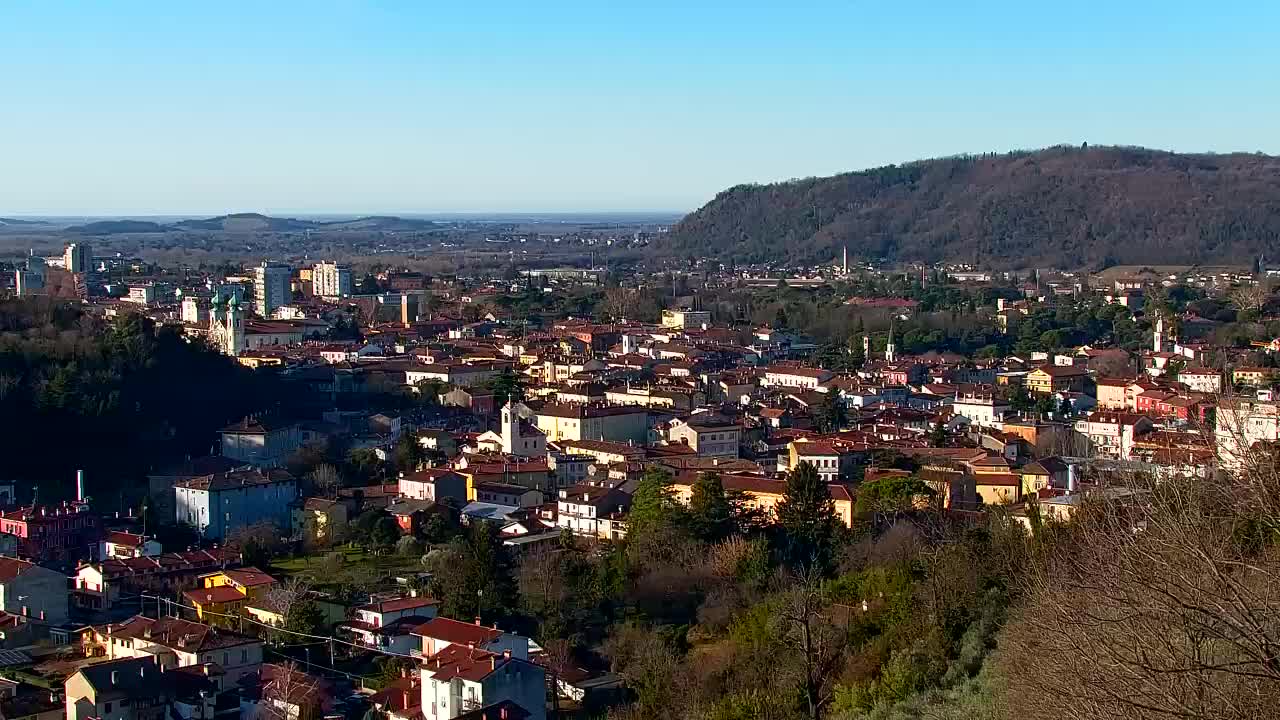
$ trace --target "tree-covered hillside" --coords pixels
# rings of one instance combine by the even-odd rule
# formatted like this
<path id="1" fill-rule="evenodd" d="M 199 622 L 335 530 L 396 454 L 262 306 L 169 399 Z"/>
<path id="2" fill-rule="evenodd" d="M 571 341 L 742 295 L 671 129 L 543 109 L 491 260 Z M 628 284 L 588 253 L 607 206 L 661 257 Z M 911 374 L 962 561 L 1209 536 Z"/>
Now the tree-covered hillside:
<path id="1" fill-rule="evenodd" d="M 219 428 L 250 413 L 274 407 L 280 395 L 276 378 L 248 370 L 230 359 L 133 314 L 109 320 L 90 315 L 77 306 L 42 298 L 0 301 L 0 417 L 4 418 L 4 463 L 0 467 L 0 480 L 19 482 L 20 499 L 30 501 L 30 487 L 38 484 L 42 501 L 72 496 L 76 469 L 85 469 L 91 494 L 114 499 L 121 489 L 143 490 L 145 472 L 160 464 L 211 453 Z"/>
<path id="2" fill-rule="evenodd" d="M 1184 155 L 1137 148 L 1061 147 L 1038 151 L 938 159 L 826 177 L 730 188 L 680 222 L 659 249 L 678 256 L 717 256 L 741 262 L 831 260 L 847 245 L 852 258 L 974 262 L 991 267 L 1063 266 L 1084 267 L 1146 263 L 1248 263 L 1280 241 L 1280 158 L 1261 155 Z"/>

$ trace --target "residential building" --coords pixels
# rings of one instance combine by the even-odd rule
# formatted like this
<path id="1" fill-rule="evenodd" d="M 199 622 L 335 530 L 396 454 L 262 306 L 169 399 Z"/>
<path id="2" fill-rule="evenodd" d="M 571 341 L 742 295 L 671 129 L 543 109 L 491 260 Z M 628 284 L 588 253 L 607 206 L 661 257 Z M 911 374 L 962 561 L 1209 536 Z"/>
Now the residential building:
<path id="1" fill-rule="evenodd" d="M 1214 439 L 1217 447 L 1220 465 L 1227 470 L 1237 469 L 1246 463 L 1249 452 L 1259 443 L 1280 443 L 1280 401 L 1270 400 L 1258 400 L 1241 397 L 1230 397 L 1219 402 L 1215 417 Z"/>
<path id="2" fill-rule="evenodd" d="M 1131 459 L 1136 439 L 1152 430 L 1152 422 L 1148 417 L 1135 413 L 1107 411 L 1099 411 L 1090 414 L 1075 424 L 1076 432 L 1083 436 L 1087 443 L 1087 453 L 1091 457 L 1125 460 Z"/>
<path id="3" fill-rule="evenodd" d="M 66 271 L 73 273 L 85 273 L 90 271 L 92 259 L 92 251 L 89 245 L 82 243 L 70 243 L 64 248 L 63 258 Z"/>
<path id="4" fill-rule="evenodd" d="M 295 423 L 283 422 L 249 416 L 220 430 L 222 456 L 238 463 L 265 468 L 278 467 L 303 444 L 301 428 Z"/>
<path id="5" fill-rule="evenodd" d="M 742 429 L 739 424 L 720 418 L 694 415 L 685 420 L 674 420 L 668 434 L 671 442 L 684 444 L 691 448 L 700 456 L 734 458 L 738 457 L 740 440 Z"/>
<path id="6" fill-rule="evenodd" d="M 530 640 L 527 638 L 513 633 L 501 631 L 495 626 L 483 626 L 479 619 L 471 623 L 463 622 L 443 617 L 436 617 L 414 629 L 413 634 L 421 639 L 421 648 L 416 654 L 425 657 L 431 657 L 451 646 L 466 648 L 473 647 L 477 649 L 493 653 L 503 653 L 510 652 L 514 657 L 528 659 Z"/>
<path id="7" fill-rule="evenodd" d="M 52 565 L 72 567 L 79 561 L 93 559 L 99 549 L 102 536 L 99 516 L 91 511 L 87 503 L 75 502 L 54 506 L 32 505 L 0 513 L 0 531 L 18 537 L 18 556 Z"/>
<path id="8" fill-rule="evenodd" d="M 470 387 L 482 384 L 512 368 L 512 363 L 488 361 L 481 361 L 472 363 L 456 362 L 444 362 L 429 364 L 416 364 L 405 372 L 405 383 L 411 388 L 426 380 L 434 380 L 458 387 Z"/>
<path id="9" fill-rule="evenodd" d="M 177 667 L 160 661 L 155 657 L 127 658 L 84 666 L 66 679 L 63 686 L 66 720 L 238 720 L 240 705 L 237 694 L 217 665 L 209 664 L 198 667 Z"/>
<path id="10" fill-rule="evenodd" d="M 207 574 L 200 577 L 200 588 L 184 592 L 183 597 L 196 611 L 198 620 L 221 626 L 235 626 L 236 620 L 248 605 L 260 605 L 272 589 L 279 586 L 277 579 L 254 567 L 235 568 Z"/>
<path id="11" fill-rule="evenodd" d="M 662 327 L 677 329 L 702 328 L 710 325 L 712 314 L 708 311 L 696 310 L 668 309 L 662 311 L 661 318 Z"/>
<path id="12" fill-rule="evenodd" d="M 175 485 L 175 521 L 195 527 L 205 539 L 223 540 L 238 528 L 260 522 L 270 522 L 283 529 L 291 526 L 291 506 L 297 499 L 297 483 L 294 477 L 284 470 L 249 469 L 215 474 L 183 480 Z"/>
<path id="13" fill-rule="evenodd" d="M 353 618 L 339 625 L 338 632 L 350 636 L 357 644 L 385 652 L 408 655 L 420 647 L 420 640 L 413 634 L 415 629 L 437 616 L 439 601 L 414 594 L 409 596 L 379 601 L 355 608 L 353 612 Z"/>
<path id="14" fill-rule="evenodd" d="M 768 518 L 776 518 L 776 506 L 783 500 L 788 482 L 747 473 L 720 473 L 720 479 L 725 489 L 740 492 L 746 497 L 749 506 L 760 511 Z M 842 522 L 851 527 L 853 522 L 853 497 L 846 486 L 830 482 L 827 487 L 836 513 Z M 672 486 L 673 495 L 686 506 L 691 501 L 693 486 L 701 472 L 695 471 L 680 472 Z"/>
<path id="15" fill-rule="evenodd" d="M 155 556 L 162 554 L 162 545 L 154 539 L 140 535 L 121 531 L 113 531 L 107 533 L 101 545 L 98 557 L 103 559 L 114 558 L 131 558 Z"/>
<path id="16" fill-rule="evenodd" d="M 953 409 L 955 413 L 966 418 L 973 424 L 990 428 L 1000 428 L 1006 414 L 1011 410 L 1007 400 L 992 393 L 976 392 L 965 392 L 958 395 L 953 402 Z"/>
<path id="17" fill-rule="evenodd" d="M 1220 394 L 1223 389 L 1221 371 L 1205 368 L 1189 368 L 1178 372 L 1178 381 L 1183 383 L 1190 391 L 1215 395 Z"/>
<path id="18" fill-rule="evenodd" d="M 258 316 L 262 318 L 270 318 L 276 308 L 289 304 L 291 300 L 290 280 L 291 270 L 287 264 L 265 261 L 254 269 L 255 308 Z"/>
<path id="19" fill-rule="evenodd" d="M 293 665 L 263 663 L 251 687 L 244 714 L 244 718 L 278 718 L 282 720 L 318 720 L 341 717 L 332 685 L 329 681 L 303 671 Z"/>
<path id="20" fill-rule="evenodd" d="M 541 490 L 528 488 L 520 485 L 496 482 L 485 482 L 476 484 L 471 490 L 472 494 L 468 501 L 488 503 L 525 508 L 541 506 L 544 502 L 544 494 Z"/>
<path id="21" fill-rule="evenodd" d="M 410 499 L 438 502 L 451 498 L 460 505 L 466 503 L 468 494 L 466 477 L 448 468 L 429 468 L 424 470 L 400 476 L 398 480 L 400 496 Z"/>
<path id="22" fill-rule="evenodd" d="M 199 586 L 201 576 L 215 569 L 238 566 L 241 562 L 240 553 L 223 548 L 217 548 L 130 558 L 107 559 L 94 563 L 83 564 L 77 568 L 73 577 L 72 602 L 76 607 L 92 611 L 113 609 L 119 602 L 144 594 L 173 593 Z"/>
<path id="23" fill-rule="evenodd" d="M 815 389 L 834 378 L 834 374 L 825 369 L 781 366 L 772 366 L 765 369 L 761 385 L 775 387 Z"/>
<path id="24" fill-rule="evenodd" d="M 352 271 L 349 267 L 332 262 L 320 262 L 314 266 L 312 275 L 313 291 L 314 295 L 325 297 L 341 297 L 350 296 L 353 291 Z"/>
<path id="25" fill-rule="evenodd" d="M 1232 382 L 1236 385 L 1251 387 L 1264 387 L 1270 385 L 1280 374 L 1280 368 L 1262 367 L 1237 367 L 1232 372 Z"/>
<path id="26" fill-rule="evenodd" d="M 1050 394 L 1067 391 L 1074 392 L 1082 392 L 1088 375 L 1087 367 L 1075 365 L 1066 366 L 1052 365 L 1046 365 L 1032 370 L 1025 375 L 1024 384 L 1028 391 L 1034 394 Z"/>
<path id="27" fill-rule="evenodd" d="M 292 528 L 294 536 L 322 546 L 336 541 L 343 537 L 349 522 L 349 506 L 347 502 L 325 498 L 313 497 L 302 500 L 300 505 L 292 509 Z"/>
<path id="28" fill-rule="evenodd" d="M 559 442 L 571 440 L 601 440 L 617 442 L 643 444 L 649 440 L 649 410 L 638 406 L 610 406 L 554 403 L 530 404 L 536 426 L 545 434 L 547 442 Z"/>
<path id="29" fill-rule="evenodd" d="M 788 472 L 793 471 L 802 463 L 807 462 L 815 468 L 824 482 L 831 483 L 849 479 L 854 471 L 857 455 L 834 442 L 825 440 L 812 440 L 808 438 L 800 438 L 788 444 L 788 453 L 784 456 L 787 460 L 785 468 L 779 468 Z"/>
<path id="30" fill-rule="evenodd" d="M 1130 409 L 1127 403 L 1127 389 L 1132 384 L 1131 380 L 1116 378 L 1098 378 L 1096 382 L 1096 399 L 1098 408 L 1104 410 L 1121 410 Z"/>
<path id="31" fill-rule="evenodd" d="M 221 668 L 228 683 L 236 683 L 241 677 L 257 672 L 263 660 L 263 640 L 227 629 L 167 616 L 156 619 L 136 615 L 124 622 L 90 627 L 81 633 L 81 645 L 87 657 L 105 657 L 109 659 L 142 658 L 166 667 L 187 667 L 215 663 Z"/>
<path id="32" fill-rule="evenodd" d="M 630 505 L 630 495 L 618 489 L 586 485 L 579 485 L 560 489 L 557 504 L 557 523 L 559 527 L 568 529 L 576 535 L 607 540 L 619 540 L 625 535 L 625 526 L 616 522 Z"/>
<path id="33" fill-rule="evenodd" d="M 59 625 L 67 622 L 69 610 L 69 598 L 65 574 L 16 558 L 0 555 L 0 612 L 28 620 L 35 620 L 54 625 Z"/>
<path id="34" fill-rule="evenodd" d="M 457 645 L 452 645 L 426 659 L 421 669 L 422 687 L 421 709 L 424 720 L 442 720 L 463 717 L 487 707 L 510 703 L 525 710 L 530 720 L 544 720 L 546 716 L 546 673 L 540 666 L 505 652 L 501 654 Z"/>

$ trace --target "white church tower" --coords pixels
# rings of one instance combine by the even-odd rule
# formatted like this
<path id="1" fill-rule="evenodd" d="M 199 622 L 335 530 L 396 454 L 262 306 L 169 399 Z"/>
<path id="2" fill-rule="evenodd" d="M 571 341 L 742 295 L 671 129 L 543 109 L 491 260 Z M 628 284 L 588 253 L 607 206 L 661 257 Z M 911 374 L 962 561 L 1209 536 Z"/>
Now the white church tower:
<path id="1" fill-rule="evenodd" d="M 1156 321 L 1155 328 L 1153 334 L 1153 351 L 1159 353 L 1164 351 L 1164 343 L 1165 329 L 1163 317 L 1158 317 Z"/>
<path id="2" fill-rule="evenodd" d="M 504 453 L 522 458 L 545 458 L 547 453 L 546 436 L 540 429 L 526 425 L 522 428 L 522 416 L 519 408 L 529 409 L 510 398 L 501 411 L 500 442 Z"/>
<path id="3" fill-rule="evenodd" d="M 891 323 L 891 326 L 885 352 L 885 361 L 888 363 L 894 363 L 896 359 L 896 349 L 894 341 L 894 329 Z"/>
<path id="4" fill-rule="evenodd" d="M 507 403 L 501 410 L 501 440 L 503 452 L 510 454 L 516 454 L 520 439 L 520 420 L 514 406 L 514 401 L 509 399 Z"/>

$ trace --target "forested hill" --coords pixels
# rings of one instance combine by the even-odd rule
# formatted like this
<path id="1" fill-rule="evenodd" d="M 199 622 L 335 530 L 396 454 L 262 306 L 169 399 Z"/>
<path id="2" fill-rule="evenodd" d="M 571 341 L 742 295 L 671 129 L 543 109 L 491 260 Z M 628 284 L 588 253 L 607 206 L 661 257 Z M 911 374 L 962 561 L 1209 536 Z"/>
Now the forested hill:
<path id="1" fill-rule="evenodd" d="M 1102 147 L 1056 148 L 1030 152 L 935 159 L 827 177 L 730 188 L 677 224 L 659 249 L 680 256 L 716 256 L 741 262 L 786 261 L 824 261 L 839 257 L 846 244 L 851 258 L 976 262 L 988 267 L 1100 267 L 1116 264 L 1248 263 L 1260 253 L 1275 254 L 1280 234 L 1280 158 L 1262 155 L 1188 155 L 1134 148 Z"/>

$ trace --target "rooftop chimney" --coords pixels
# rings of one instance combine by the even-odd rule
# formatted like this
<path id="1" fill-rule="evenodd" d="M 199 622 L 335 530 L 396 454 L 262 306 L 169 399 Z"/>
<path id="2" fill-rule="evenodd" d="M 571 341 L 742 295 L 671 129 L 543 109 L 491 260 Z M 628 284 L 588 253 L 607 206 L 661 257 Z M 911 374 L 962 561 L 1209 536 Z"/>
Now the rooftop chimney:
<path id="1" fill-rule="evenodd" d="M 474 624 L 477 626 L 481 626 L 482 622 L 481 623 L 481 618 L 477 615 L 474 619 Z"/>
<path id="2" fill-rule="evenodd" d="M 76 475 L 77 502 L 84 502 L 85 497 L 84 486 L 84 470 L 77 470 Z"/>
<path id="3" fill-rule="evenodd" d="M 503 649 L 503 656 L 505 660 L 510 660 L 512 656 L 511 648 Z"/>

